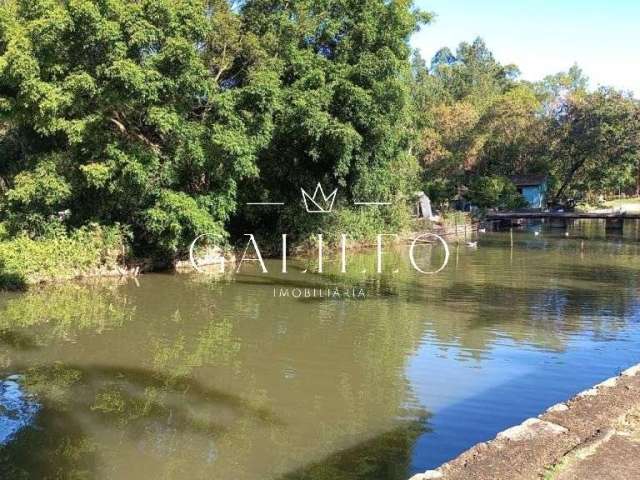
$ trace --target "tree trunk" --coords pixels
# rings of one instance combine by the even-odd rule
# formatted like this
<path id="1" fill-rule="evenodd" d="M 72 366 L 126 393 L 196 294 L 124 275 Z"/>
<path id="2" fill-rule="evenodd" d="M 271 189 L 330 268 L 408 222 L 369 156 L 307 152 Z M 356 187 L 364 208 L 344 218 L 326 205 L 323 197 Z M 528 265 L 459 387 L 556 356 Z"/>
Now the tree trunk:
<path id="1" fill-rule="evenodd" d="M 553 202 L 557 202 L 561 196 L 561 195 L 571 182 L 576 173 L 580 168 L 585 163 L 586 159 L 583 159 L 578 162 L 574 164 L 570 171 L 565 178 L 560 188 L 553 197 Z"/>

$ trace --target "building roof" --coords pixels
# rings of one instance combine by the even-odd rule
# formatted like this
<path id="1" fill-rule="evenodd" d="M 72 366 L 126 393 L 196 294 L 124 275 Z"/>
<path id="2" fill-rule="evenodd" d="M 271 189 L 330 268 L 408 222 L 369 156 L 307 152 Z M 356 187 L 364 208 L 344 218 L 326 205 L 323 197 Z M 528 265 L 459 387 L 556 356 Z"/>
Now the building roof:
<path id="1" fill-rule="evenodd" d="M 529 175 L 521 175 L 513 176 L 509 179 L 516 185 L 521 187 L 526 186 L 535 186 L 540 185 L 546 183 L 547 179 L 547 175 L 543 174 L 531 174 Z"/>

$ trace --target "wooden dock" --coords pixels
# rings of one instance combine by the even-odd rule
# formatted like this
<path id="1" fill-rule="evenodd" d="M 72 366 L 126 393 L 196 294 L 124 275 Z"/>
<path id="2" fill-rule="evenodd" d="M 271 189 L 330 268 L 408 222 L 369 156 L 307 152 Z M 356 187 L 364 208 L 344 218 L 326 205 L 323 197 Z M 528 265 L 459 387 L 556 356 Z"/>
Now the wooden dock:
<path id="1" fill-rule="evenodd" d="M 586 219 L 604 220 L 606 229 L 621 230 L 624 224 L 624 220 L 640 220 L 640 212 L 610 211 L 612 212 L 560 212 L 538 211 L 506 211 L 504 212 L 496 212 L 490 213 L 485 216 L 485 221 L 514 225 L 520 224 L 521 221 L 534 219 L 543 220 L 551 225 L 551 227 L 564 228 L 573 220 Z"/>
<path id="2" fill-rule="evenodd" d="M 640 219 L 640 212 L 560 212 L 528 211 L 522 212 L 511 211 L 507 212 L 497 212 L 486 214 L 486 220 L 505 220 L 528 219 L 600 219 L 609 220 Z"/>

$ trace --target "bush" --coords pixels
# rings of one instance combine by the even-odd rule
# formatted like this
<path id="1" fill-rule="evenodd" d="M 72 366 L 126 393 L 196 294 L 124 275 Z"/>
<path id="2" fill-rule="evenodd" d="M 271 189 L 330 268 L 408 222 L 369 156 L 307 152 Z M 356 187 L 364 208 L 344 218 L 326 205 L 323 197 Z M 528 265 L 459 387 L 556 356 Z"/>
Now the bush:
<path id="1" fill-rule="evenodd" d="M 49 238 L 33 239 L 26 236 L 22 236 L 0 242 L 0 289 L 24 289 L 28 285 L 48 281 L 71 279 L 82 276 L 97 274 L 106 269 L 114 269 L 121 258 L 125 241 L 125 235 L 119 227 L 106 227 L 93 225 L 76 230 L 71 234 L 60 234 Z"/>
<path id="2" fill-rule="evenodd" d="M 10 234 L 14 235 L 20 232 L 29 232 L 33 236 L 50 236 L 64 231 L 64 226 L 57 216 L 58 212 L 65 210 L 64 206 L 71 193 L 70 186 L 64 178 L 58 174 L 55 159 L 59 160 L 59 156 L 53 155 L 46 160 L 41 161 L 32 171 L 22 171 L 13 178 L 13 188 L 9 190 L 4 197 L 6 224 L 7 229 Z"/>
<path id="3" fill-rule="evenodd" d="M 349 240 L 368 244 L 376 242 L 376 234 L 387 233 L 400 233 L 408 230 L 412 221 L 409 207 L 403 201 L 395 201 L 390 206 L 372 207 L 364 207 L 359 209 L 343 208 L 339 209 L 323 230 L 326 239 L 331 243 L 339 243 L 341 233 L 349 235 Z"/>
<path id="4" fill-rule="evenodd" d="M 451 199 L 455 198 L 457 191 L 457 184 L 454 178 L 438 178 L 434 179 L 430 179 L 423 184 L 423 188 L 425 192 L 430 199 L 433 205 L 440 206 L 447 203 Z"/>
<path id="5" fill-rule="evenodd" d="M 205 208 L 201 207 L 192 197 L 183 193 L 163 190 L 154 206 L 144 212 L 143 221 L 148 243 L 155 246 L 150 253 L 161 259 L 172 260 L 185 256 L 192 241 L 201 234 L 218 235 L 226 239 L 226 234 L 221 223 L 215 221 Z"/>
<path id="6" fill-rule="evenodd" d="M 523 196 L 517 191 L 516 187 L 508 178 L 500 176 L 483 177 L 476 177 L 471 183 L 467 198 L 471 203 L 482 209 L 493 208 L 513 209 L 525 207 L 527 204 Z"/>

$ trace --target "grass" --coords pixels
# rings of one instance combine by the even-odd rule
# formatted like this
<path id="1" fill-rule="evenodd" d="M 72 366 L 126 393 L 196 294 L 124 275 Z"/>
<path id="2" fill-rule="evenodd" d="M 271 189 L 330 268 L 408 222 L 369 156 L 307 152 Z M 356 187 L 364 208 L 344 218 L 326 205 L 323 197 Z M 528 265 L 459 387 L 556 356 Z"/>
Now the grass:
<path id="1" fill-rule="evenodd" d="M 616 209 L 620 208 L 626 211 L 640 211 L 640 197 L 631 197 L 627 198 L 616 199 L 603 202 L 605 208 L 612 208 Z"/>
<path id="2" fill-rule="evenodd" d="M 629 197 L 625 198 L 620 198 L 602 201 L 598 203 L 597 201 L 593 200 L 580 202 L 577 207 L 581 211 L 613 210 L 622 210 L 628 212 L 640 212 L 640 197 Z"/>

